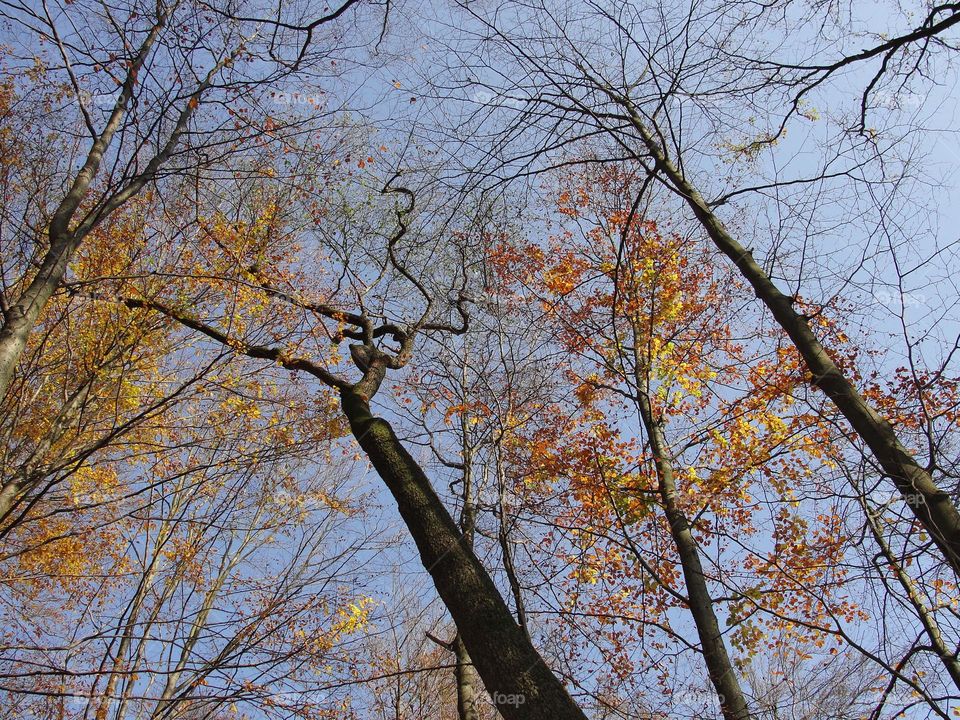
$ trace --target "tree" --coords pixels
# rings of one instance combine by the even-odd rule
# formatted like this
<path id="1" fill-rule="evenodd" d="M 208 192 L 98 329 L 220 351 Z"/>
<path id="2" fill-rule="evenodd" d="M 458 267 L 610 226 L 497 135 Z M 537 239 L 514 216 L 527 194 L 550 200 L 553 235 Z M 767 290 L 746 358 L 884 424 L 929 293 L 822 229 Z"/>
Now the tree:
<path id="1" fill-rule="evenodd" d="M 745 665 L 758 652 L 764 635 L 753 622 L 756 610 L 773 612 L 790 632 L 801 635 L 835 614 L 855 614 L 855 606 L 831 589 L 837 581 L 830 570 L 842 556 L 843 540 L 825 542 L 816 535 L 835 531 L 830 516 L 807 519 L 793 511 L 835 438 L 819 414 L 793 410 L 796 388 L 802 381 L 798 358 L 781 351 L 774 362 L 752 357 L 757 342 L 734 299 L 737 284 L 716 269 L 715 258 L 692 238 L 660 232 L 654 223 L 641 220 L 634 198 L 637 178 L 612 169 L 562 174 L 558 179 L 558 213 L 565 222 L 545 245 L 503 243 L 494 249 L 495 263 L 507 286 L 525 292 L 538 325 L 546 322 L 561 346 L 575 404 L 566 428 L 530 438 L 525 465 L 555 493 L 560 482 L 571 496 L 570 534 L 580 548 L 579 606 L 590 606 L 591 586 L 604 579 L 594 605 L 597 616 L 628 618 L 635 611 L 670 629 L 669 607 L 684 607 L 692 615 L 702 656 L 726 717 L 750 717 L 747 700 L 724 640 L 715 596 L 738 597 L 721 611 Z M 722 569 L 742 566 L 740 583 L 724 578 Z M 767 542 L 780 549 L 776 562 L 762 549 Z M 710 573 L 705 570 L 707 552 L 714 556 Z M 642 449 L 632 435 L 638 431 L 645 437 Z M 742 601 L 757 605 L 744 614 Z M 759 528 L 772 523 L 769 537 Z"/>
<path id="2" fill-rule="evenodd" d="M 730 61 L 738 62 L 750 48 L 723 57 L 714 48 L 749 44 L 744 33 L 755 33 L 765 19 L 751 25 L 738 9 L 710 8 L 701 12 L 658 12 L 657 7 L 595 8 L 569 13 L 542 5 L 532 8 L 502 6 L 495 17 L 471 13 L 485 34 L 477 51 L 481 65 L 490 69 L 503 62 L 515 64 L 520 83 L 511 83 L 509 72 L 483 85 L 496 96 L 510 98 L 514 111 L 498 141 L 499 175 L 529 174 L 539 158 L 549 158 L 554 148 L 570 146 L 575 138 L 602 137 L 609 140 L 610 153 L 603 161 L 632 163 L 674 196 L 739 272 L 800 352 L 813 384 L 832 400 L 904 498 L 954 571 L 960 571 L 960 517 L 948 491 L 938 487 L 931 472 L 899 438 L 890 419 L 882 416 L 838 361 L 838 349 L 824 346 L 808 316 L 797 305 L 796 297 L 779 289 L 769 273 L 718 214 L 717 208 L 730 202 L 740 191 L 727 192 L 711 202 L 700 192 L 683 157 L 686 144 L 672 113 L 692 106 L 706 123 L 719 122 L 722 109 L 716 113 L 704 99 L 720 93 L 743 99 L 751 109 L 775 99 L 782 86 L 773 79 L 748 76 L 732 85 L 725 72 L 740 77 Z M 907 33 L 894 42 L 824 66 L 803 66 L 812 87 L 846 64 L 898 51 L 951 28 L 955 11 L 947 6 L 935 9 L 917 31 Z M 683 51 L 669 40 L 676 32 L 685 37 L 705 23 L 720 26 L 719 38 Z M 615 41 L 601 44 L 619 53 L 617 63 L 590 55 L 596 45 L 593 21 L 608 29 Z M 776 132 L 731 147 L 748 159 L 775 143 L 781 134 Z M 789 180 L 793 184 L 814 184 L 831 177 L 852 175 L 863 162 L 854 161 L 811 178 Z M 522 33 L 504 29 L 507 16 L 526 18 L 543 32 Z M 780 182 L 756 188 L 742 188 L 742 192 L 780 187 Z M 796 108 L 790 105 L 784 117 L 795 117 Z M 868 141 L 867 153 L 877 147 Z"/>
<path id="3" fill-rule="evenodd" d="M 350 676 L 353 637 L 365 632 L 372 600 L 343 586 L 355 557 L 372 542 L 363 529 L 364 498 L 349 486 L 349 465 L 332 446 L 328 431 L 312 435 L 308 409 L 293 403 L 294 395 L 272 393 L 264 376 L 245 380 L 229 367 L 216 379 L 233 389 L 180 403 L 181 418 L 206 417 L 211 425 L 179 426 L 176 450 L 157 443 L 134 459 L 101 460 L 72 475 L 68 505 L 17 529 L 30 543 L 6 567 L 3 587 L 2 688 L 10 706 L 29 716 L 114 718 L 207 716 L 230 717 L 341 717 L 349 707 L 341 682 Z M 318 470 L 308 464 L 324 443 L 332 455 L 328 470 Z"/>
<path id="4" fill-rule="evenodd" d="M 372 414 L 370 403 L 390 370 L 402 370 L 413 357 L 416 340 L 422 333 L 461 333 L 467 321 L 468 284 L 472 278 L 462 272 L 451 279 L 415 273 L 409 263 L 422 261 L 427 246 L 439 247 L 440 237 L 430 235 L 406 245 L 415 194 L 387 183 L 385 195 L 399 195 L 404 203 L 389 214 L 396 228 L 386 235 L 376 227 L 378 212 L 345 227 L 349 239 L 360 233 L 369 256 L 354 257 L 354 245 L 337 236 L 334 224 L 319 216 L 310 230 L 320 243 L 327 266 L 307 274 L 298 239 L 299 228 L 285 229 L 281 215 L 274 224 L 263 207 L 277 208 L 270 194 L 257 194 L 253 199 L 259 206 L 256 225 L 220 225 L 209 232 L 209 242 L 230 250 L 224 266 L 211 273 L 183 272 L 180 288 L 167 288 L 163 296 L 148 296 L 136 282 L 122 283 L 106 298 L 132 309 L 153 310 L 211 341 L 250 358 L 269 361 L 289 371 L 306 373 L 321 382 L 321 387 L 336 392 L 349 430 L 389 489 L 443 601 L 451 613 L 467 652 L 504 717 L 582 717 L 582 713 L 515 621 L 492 580 L 436 494 L 424 472 L 399 441 L 389 422 Z M 339 350 L 345 343 L 360 379 L 348 379 Z M 396 321 L 389 314 L 399 298 L 418 314 Z M 334 346 L 315 361 L 309 353 L 321 338 Z M 231 308 L 220 327 L 198 314 L 222 315 L 224 307 Z M 287 213 L 311 193 L 300 188 L 291 199 Z M 182 306 L 186 290 L 200 294 L 186 311 Z M 233 306 L 226 298 L 243 288 L 243 303 Z M 359 309 L 344 307 L 355 292 Z M 446 292 L 434 282 L 448 283 Z M 435 295 L 451 299 L 436 303 Z M 401 294 L 413 291 L 413 301 Z M 181 298 L 165 299 L 178 291 Z"/>
<path id="5" fill-rule="evenodd" d="M 938 180 L 924 149 L 942 116 L 896 106 L 911 93 L 949 79 L 958 8 L 933 5 L 862 30 L 857 8 L 791 1 L 775 3 L 475 4 L 434 8 L 345 2 L 335 7 L 166 5 L 8 7 L 0 101 L 2 290 L 0 340 L 2 604 L 1 685 L 16 713 L 55 717 L 414 717 L 431 713 L 453 718 L 804 717 L 825 713 L 827 688 L 843 703 L 837 715 L 948 717 L 960 689 L 956 547 L 956 301 L 944 296 L 918 319 L 911 293 L 946 287 L 955 241 L 910 241 L 935 227 L 917 183 Z M 403 539 L 379 535 L 378 501 L 395 506 L 444 609 L 405 573 Z M 860 292 L 891 288 L 896 312 L 881 317 Z M 368 462 L 383 482 L 363 485 Z M 478 699 L 479 677 L 493 704 Z"/>
<path id="6" fill-rule="evenodd" d="M 50 127 L 34 126 L 31 131 L 59 132 L 84 138 L 68 145 L 67 163 L 53 169 L 49 195 L 37 202 L 31 185 L 14 186 L 25 212 L 6 216 L 18 222 L 8 232 L 25 246 L 20 261 L 5 260 L 0 335 L 0 397 L 5 395 L 30 334 L 47 303 L 62 282 L 75 253 L 88 234 L 147 187 L 172 176 L 183 179 L 213 168 L 220 158 L 283 131 L 260 109 L 288 78 L 326 58 L 328 50 L 318 54 L 310 47 L 318 28 L 335 22 L 357 2 L 349 0 L 328 14 L 307 21 L 297 17 L 258 18 L 254 8 L 235 7 L 229 12 L 179 3 L 129 3 L 118 7 L 66 4 L 36 10 L 11 6 L 5 13 L 6 19 L 50 49 L 40 56 L 11 61 L 11 71 L 35 61 L 30 77 L 41 84 L 39 102 L 57 102 Z M 70 163 L 73 152 L 82 160 Z"/>

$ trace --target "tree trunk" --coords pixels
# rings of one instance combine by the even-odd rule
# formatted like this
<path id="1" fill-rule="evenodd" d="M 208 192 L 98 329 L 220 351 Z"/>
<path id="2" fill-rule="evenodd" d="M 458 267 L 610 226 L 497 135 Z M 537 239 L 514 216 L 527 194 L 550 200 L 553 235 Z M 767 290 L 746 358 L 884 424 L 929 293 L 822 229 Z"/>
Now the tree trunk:
<path id="1" fill-rule="evenodd" d="M 704 575 L 698 547 L 685 514 L 677 501 L 677 491 L 674 474 L 662 428 L 653 418 L 648 397 L 640 391 L 638 405 L 642 421 L 650 443 L 661 497 L 672 537 L 678 552 L 687 592 L 689 608 L 694 619 L 710 679 L 717 693 L 725 720 L 751 720 L 751 715 L 736 673 L 727 651 L 713 606 L 713 601 Z"/>
<path id="2" fill-rule="evenodd" d="M 925 598 L 894 553 L 884 537 L 880 524 L 880 515 L 872 510 L 864 499 L 862 506 L 867 519 L 867 525 L 882 553 L 873 560 L 882 573 L 884 569 L 877 559 L 882 556 L 905 592 L 929 640 L 931 649 L 941 662 L 956 688 L 960 691 L 960 660 L 957 656 L 957 651 L 949 647 L 942 634 L 935 612 L 927 606 Z"/>
<path id="3" fill-rule="evenodd" d="M 452 648 L 456 658 L 455 677 L 457 689 L 457 707 L 459 720 L 479 720 L 476 703 L 475 675 L 471 659 L 459 634 L 453 639 Z"/>
<path id="4" fill-rule="evenodd" d="M 585 716 L 516 623 L 489 575 L 474 554 L 464 543 L 462 535 L 420 467 L 403 447 L 387 421 L 372 416 L 366 397 L 352 390 L 341 392 L 342 407 L 350 423 L 352 433 L 395 498 L 401 515 L 419 550 L 423 564 L 432 577 L 438 592 L 454 620 L 465 647 L 501 715 L 508 720 L 587 720 Z"/>
<path id="5" fill-rule="evenodd" d="M 659 168 L 686 201 L 717 248 L 732 261 L 793 342 L 813 377 L 811 382 L 828 396 L 863 440 L 955 572 L 960 577 L 960 515 L 949 494 L 936 485 L 929 470 L 922 467 L 899 439 L 892 425 L 871 406 L 843 373 L 817 338 L 805 317 L 793 309 L 793 298 L 782 293 L 753 257 L 751 252 L 735 240 L 698 191 L 672 162 L 630 102 L 621 99 L 630 115 L 630 119 Z"/>
<path id="6" fill-rule="evenodd" d="M 462 492 L 463 502 L 460 523 L 464 546 L 473 552 L 477 510 L 474 497 L 474 481 L 473 470 L 474 450 L 469 443 L 469 425 L 466 413 L 460 413 L 461 453 L 463 468 L 462 480 L 463 484 Z M 476 702 L 476 676 L 471 659 L 459 633 L 454 638 L 450 647 L 456 659 L 455 678 L 457 689 L 457 708 L 459 720 L 479 720 Z M 466 386 L 466 373 L 467 363 L 465 358 L 463 366 L 462 383 Z"/>
<path id="7" fill-rule="evenodd" d="M 45 257 L 37 274 L 23 293 L 5 313 L 3 325 L 0 329 L 0 398 L 4 397 L 11 381 L 18 361 L 26 346 L 28 338 L 36 323 L 42 310 L 60 283 L 66 271 L 67 266 L 78 243 L 71 234 L 52 238 L 50 249 Z"/>

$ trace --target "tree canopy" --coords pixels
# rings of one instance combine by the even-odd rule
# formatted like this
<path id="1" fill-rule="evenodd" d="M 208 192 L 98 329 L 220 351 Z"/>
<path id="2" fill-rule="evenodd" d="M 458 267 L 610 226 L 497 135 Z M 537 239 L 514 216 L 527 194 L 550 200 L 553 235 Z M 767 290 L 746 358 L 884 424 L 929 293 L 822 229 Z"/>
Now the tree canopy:
<path id="1" fill-rule="evenodd" d="M 957 158 L 959 4 L 904 2 L 865 6 L 812 0 L 580 3 L 557 0 L 262 2 L 56 0 L 0 3 L 0 678 L 4 717 L 68 720 L 574 719 L 871 720 L 960 717 L 960 329 Z"/>

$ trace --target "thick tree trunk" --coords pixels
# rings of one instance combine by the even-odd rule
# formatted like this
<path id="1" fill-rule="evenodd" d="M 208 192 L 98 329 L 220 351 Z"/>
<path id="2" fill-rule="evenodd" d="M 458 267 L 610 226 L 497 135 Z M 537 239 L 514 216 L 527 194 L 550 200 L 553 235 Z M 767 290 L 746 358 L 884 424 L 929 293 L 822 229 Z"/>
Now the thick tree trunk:
<path id="1" fill-rule="evenodd" d="M 731 260 L 796 346 L 813 377 L 812 382 L 828 396 L 863 440 L 955 572 L 960 577 L 960 515 L 949 494 L 936 485 L 930 471 L 920 465 L 909 450 L 901 443 L 892 425 L 871 406 L 837 365 L 815 335 L 806 318 L 793 308 L 793 299 L 780 291 L 748 250 L 735 240 L 698 191 L 672 162 L 633 106 L 625 102 L 632 122 L 659 168 L 686 201 L 717 248 Z"/>
<path id="2" fill-rule="evenodd" d="M 710 679 L 718 695 L 725 720 L 751 720 L 751 715 L 736 673 L 727 651 L 713 606 L 713 601 L 704 575 L 698 547 L 685 514 L 677 501 L 677 488 L 666 442 L 660 425 L 654 420 L 648 398 L 641 393 L 639 397 L 639 407 L 641 418 L 649 439 L 662 500 L 671 535 L 678 552 L 687 592 L 689 608 L 694 619 Z"/>
<path id="3" fill-rule="evenodd" d="M 433 489 L 424 472 L 403 447 L 387 421 L 372 416 L 366 397 L 350 389 L 341 393 L 342 408 L 350 422 L 352 433 L 395 498 L 401 515 L 419 550 L 423 564 L 432 577 L 438 592 L 454 620 L 465 648 L 499 711 L 506 720 L 586 720 L 584 714 L 518 626 L 489 575 L 474 554 L 465 544 L 461 533 Z"/>

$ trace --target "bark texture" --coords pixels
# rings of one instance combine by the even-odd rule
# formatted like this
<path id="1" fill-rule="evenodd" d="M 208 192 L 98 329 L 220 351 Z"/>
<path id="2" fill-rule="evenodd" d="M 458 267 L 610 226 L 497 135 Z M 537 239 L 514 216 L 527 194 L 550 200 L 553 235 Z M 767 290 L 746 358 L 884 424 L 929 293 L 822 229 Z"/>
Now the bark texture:
<path id="1" fill-rule="evenodd" d="M 507 720 L 586 720 L 586 717 L 516 623 L 489 575 L 464 541 L 461 532 L 433 489 L 422 469 L 403 447 L 387 421 L 372 416 L 366 396 L 352 390 L 341 392 L 342 407 L 350 423 L 352 432 L 397 502 L 399 511 L 419 550 L 423 564 L 432 577 L 439 594 L 457 625 L 460 638 L 501 715 Z"/>

